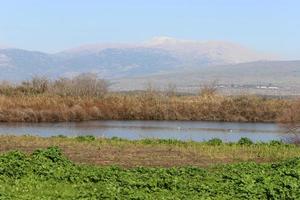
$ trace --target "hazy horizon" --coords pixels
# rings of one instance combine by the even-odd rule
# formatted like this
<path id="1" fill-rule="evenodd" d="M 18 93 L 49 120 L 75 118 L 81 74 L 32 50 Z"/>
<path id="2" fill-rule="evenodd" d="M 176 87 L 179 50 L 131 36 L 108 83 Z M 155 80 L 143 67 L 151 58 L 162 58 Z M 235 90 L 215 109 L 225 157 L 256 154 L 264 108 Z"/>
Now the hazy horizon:
<path id="1" fill-rule="evenodd" d="M 300 33 L 300 14 L 298 10 L 300 2 L 295 0 L 281 1 L 275 1 L 267 0 L 262 2 L 257 0 L 252 1 L 248 0 L 244 1 L 230 0 L 225 2 L 216 0 L 212 1 L 159 1 L 143 2 L 135 0 L 124 1 L 100 1 L 92 0 L 83 2 L 67 0 L 63 1 L 54 0 L 49 2 L 33 0 L 22 1 L 12 0 L 1 3 L 0 12 L 0 46 L 7 46 L 24 49 L 53 53 L 87 44 L 110 43 L 140 43 L 158 36 L 166 36 L 181 39 L 204 41 L 218 41 L 233 42 L 261 52 L 280 55 L 285 60 L 289 59 L 293 60 L 300 59 L 300 41 L 298 37 Z"/>
<path id="2" fill-rule="evenodd" d="M 65 52 L 88 49 L 92 50 L 94 48 L 98 48 L 103 47 L 103 49 L 112 48 L 110 47 L 117 48 L 140 47 L 149 47 L 152 45 L 156 46 L 159 45 L 157 42 L 162 43 L 168 43 L 167 40 L 172 40 L 179 46 L 185 43 L 204 44 L 217 43 L 221 45 L 223 44 L 236 45 L 254 51 L 263 55 L 268 55 L 272 56 L 277 59 L 272 60 L 294 60 L 287 58 L 280 54 L 272 52 L 261 51 L 259 50 L 234 41 L 218 40 L 194 40 L 186 38 L 177 38 L 170 36 L 162 35 L 154 36 L 145 40 L 141 41 L 131 42 L 123 42 L 109 41 L 89 43 L 83 43 L 76 46 L 71 46 L 67 48 L 59 49 L 55 51 L 46 51 L 39 49 L 27 49 L 16 46 L 4 45 L 0 45 L 0 49 L 21 49 L 26 50 L 46 53 L 50 54 L 54 54 L 58 53 Z M 295 61 L 299 59 L 294 59 Z"/>

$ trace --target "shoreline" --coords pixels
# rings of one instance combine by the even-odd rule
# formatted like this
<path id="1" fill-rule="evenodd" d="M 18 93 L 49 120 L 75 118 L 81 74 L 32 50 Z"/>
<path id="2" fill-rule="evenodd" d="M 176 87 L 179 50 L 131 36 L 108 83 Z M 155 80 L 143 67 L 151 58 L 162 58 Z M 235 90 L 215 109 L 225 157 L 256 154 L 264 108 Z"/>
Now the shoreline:
<path id="1" fill-rule="evenodd" d="M 289 122 L 279 122 L 275 120 L 273 121 L 231 121 L 211 120 L 191 120 L 187 119 L 187 120 L 182 119 L 178 120 L 168 120 L 170 119 L 163 120 L 159 120 L 155 119 L 151 120 L 147 119 L 87 119 L 89 120 L 73 121 L 53 121 L 55 122 L 47 121 L 34 122 L 26 121 L 17 121 L 13 122 L 9 121 L 0 121 L 0 125 L 3 124 L 28 124 L 32 123 L 41 124 L 51 124 L 70 123 L 76 123 L 102 121 L 125 121 L 132 122 L 136 121 L 140 121 L 163 122 L 187 122 L 212 123 L 235 123 L 254 124 L 289 124 Z"/>

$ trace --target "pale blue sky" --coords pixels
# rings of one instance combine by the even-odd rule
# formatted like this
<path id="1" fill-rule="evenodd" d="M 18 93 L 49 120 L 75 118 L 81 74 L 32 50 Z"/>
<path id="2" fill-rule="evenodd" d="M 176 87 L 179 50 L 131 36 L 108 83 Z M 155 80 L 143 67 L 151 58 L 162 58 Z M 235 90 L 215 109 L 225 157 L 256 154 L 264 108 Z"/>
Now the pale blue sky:
<path id="1" fill-rule="evenodd" d="M 294 0 L 105 0 L 0 0 L 0 45 L 8 45 L 20 48 L 50 52 L 54 52 L 87 43 L 110 42 L 140 42 L 156 36 L 167 36 L 185 39 L 208 40 L 222 40 L 236 42 L 261 51 L 277 53 L 292 59 L 300 59 L 300 0 Z"/>

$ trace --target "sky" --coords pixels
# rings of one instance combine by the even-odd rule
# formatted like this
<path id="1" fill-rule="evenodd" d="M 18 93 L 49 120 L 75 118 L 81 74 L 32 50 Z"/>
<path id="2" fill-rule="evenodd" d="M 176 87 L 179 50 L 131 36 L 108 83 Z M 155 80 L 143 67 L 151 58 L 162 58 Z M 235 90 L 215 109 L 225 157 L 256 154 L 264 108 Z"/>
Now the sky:
<path id="1" fill-rule="evenodd" d="M 181 39 L 200 40 L 218 40 L 235 42 L 260 51 L 278 54 L 287 59 L 300 59 L 300 0 L 294 0 L 104 0 L 4 0 L 0 0 L 0 46 L 8 46 L 32 50 L 37 50 L 51 53 L 85 44 L 107 42 L 140 42 L 148 40 L 156 36 L 167 36 Z"/>

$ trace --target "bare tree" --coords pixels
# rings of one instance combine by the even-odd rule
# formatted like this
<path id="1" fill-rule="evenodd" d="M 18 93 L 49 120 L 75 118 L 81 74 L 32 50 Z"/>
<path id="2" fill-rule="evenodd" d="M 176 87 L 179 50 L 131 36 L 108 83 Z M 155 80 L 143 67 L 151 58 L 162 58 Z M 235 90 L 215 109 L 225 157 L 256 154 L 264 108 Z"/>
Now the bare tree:
<path id="1" fill-rule="evenodd" d="M 170 97 L 173 96 L 175 96 L 177 93 L 177 88 L 175 84 L 169 83 L 165 89 L 165 94 Z"/>
<path id="2" fill-rule="evenodd" d="M 50 82 L 46 77 L 42 76 L 33 76 L 30 80 L 24 81 L 22 82 L 20 86 L 17 86 L 18 89 L 28 93 L 44 93 L 48 90 L 50 83 Z"/>
<path id="3" fill-rule="evenodd" d="M 55 81 L 54 81 L 53 85 L 52 92 L 62 95 L 84 96 L 102 96 L 107 93 L 108 89 L 108 83 L 107 81 L 103 79 L 99 79 L 97 74 L 91 73 L 84 73 L 70 79 L 68 78 L 61 78 Z"/>
<path id="4" fill-rule="evenodd" d="M 214 82 L 207 83 L 202 86 L 199 93 L 202 96 L 211 96 L 216 95 L 218 89 L 217 86 L 217 81 L 212 81 Z"/>

